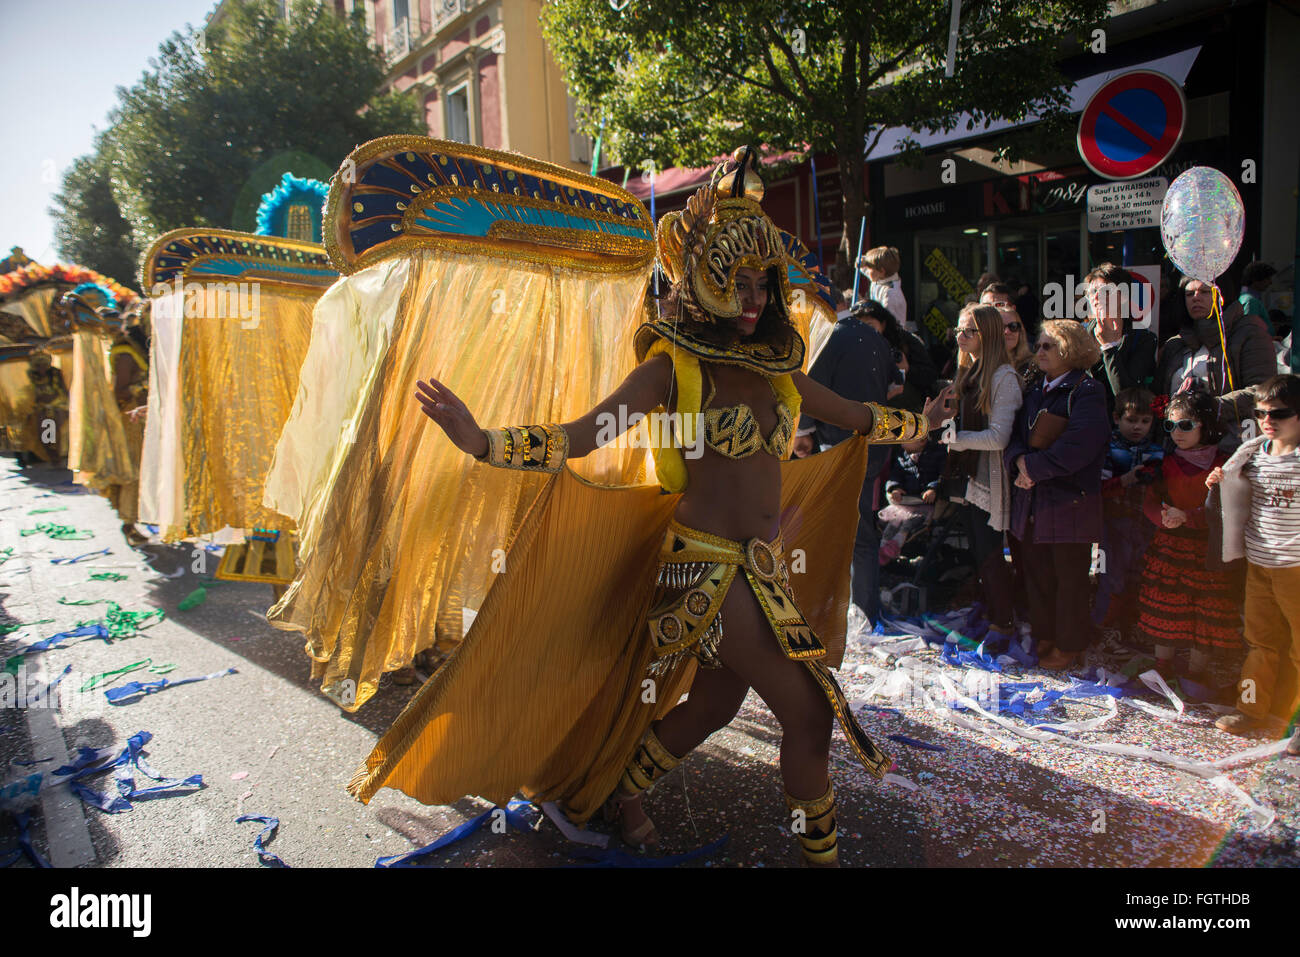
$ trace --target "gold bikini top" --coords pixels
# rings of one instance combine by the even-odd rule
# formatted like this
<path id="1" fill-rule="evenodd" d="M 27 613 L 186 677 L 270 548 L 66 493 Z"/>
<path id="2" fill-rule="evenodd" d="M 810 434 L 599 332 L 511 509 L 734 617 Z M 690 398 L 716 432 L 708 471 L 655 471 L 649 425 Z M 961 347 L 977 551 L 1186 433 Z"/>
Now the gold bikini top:
<path id="1" fill-rule="evenodd" d="M 782 399 L 770 377 L 766 379 L 777 400 L 776 408 L 778 421 L 770 436 L 763 438 L 757 417 L 749 406 L 743 403 L 723 408 L 709 408 L 716 391 L 712 375 L 705 369 L 704 373 L 709 382 L 709 392 L 703 404 L 704 442 L 717 453 L 732 459 L 744 459 L 762 450 L 780 459 L 786 458 L 795 430 L 795 418 L 793 412 Z"/>

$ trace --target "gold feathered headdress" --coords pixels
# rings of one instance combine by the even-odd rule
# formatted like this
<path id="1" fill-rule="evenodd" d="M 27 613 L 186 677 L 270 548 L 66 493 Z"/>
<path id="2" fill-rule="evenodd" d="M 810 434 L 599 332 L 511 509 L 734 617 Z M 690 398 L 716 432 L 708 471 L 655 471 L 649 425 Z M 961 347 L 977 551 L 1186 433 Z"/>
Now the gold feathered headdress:
<path id="1" fill-rule="evenodd" d="M 771 273 L 777 282 L 770 294 L 773 302 L 789 320 L 791 291 L 787 268 L 787 258 L 780 232 L 762 210 L 763 182 L 754 168 L 756 155 L 751 147 L 742 147 L 733 154 L 732 160 L 718 166 L 708 183 L 691 196 L 685 209 L 667 214 L 659 220 L 657 239 L 661 269 L 672 283 L 676 313 L 647 323 L 637 334 L 638 354 L 643 356 L 654 337 L 666 337 L 704 358 L 747 365 L 770 374 L 800 368 L 804 351 L 802 339 L 794 332 L 788 349 L 756 342 L 722 350 L 689 334 L 679 323 L 682 319 L 712 325 L 739 317 L 742 310 L 735 288 L 736 272 L 743 267 Z"/>

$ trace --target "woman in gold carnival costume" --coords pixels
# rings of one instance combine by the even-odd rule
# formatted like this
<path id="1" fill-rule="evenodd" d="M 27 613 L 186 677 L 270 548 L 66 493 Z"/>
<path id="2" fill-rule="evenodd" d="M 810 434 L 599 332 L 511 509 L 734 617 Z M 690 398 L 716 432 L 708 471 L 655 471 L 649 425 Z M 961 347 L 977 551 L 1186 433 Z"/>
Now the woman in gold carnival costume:
<path id="1" fill-rule="evenodd" d="M 112 366 L 114 398 L 122 415 L 129 450 L 136 477 L 133 481 L 111 486 L 108 491 L 109 500 L 123 522 L 122 530 L 129 543 L 136 546 L 149 540 L 137 530 L 139 487 L 138 470 L 143 446 L 148 389 L 148 336 L 143 316 L 138 313 L 128 317 L 128 325 L 115 339 L 110 352 Z"/>
<path id="2" fill-rule="evenodd" d="M 686 210 L 664 217 L 658 231 L 660 259 L 673 285 L 665 317 L 650 317 L 634 339 L 639 365 L 607 399 L 573 422 L 481 430 L 464 402 L 438 380 L 421 381 L 415 398 L 458 448 L 495 467 L 553 474 L 614 438 L 609 422 L 665 411 L 677 431 L 655 448 L 657 475 L 665 491 L 681 494 L 658 551 L 658 571 L 649 588 L 631 581 L 611 581 L 607 600 L 588 609 L 594 617 L 615 603 L 647 597 L 637 623 L 638 639 L 623 653 L 623 681 L 607 683 L 561 740 L 546 742 L 549 768 L 514 767 L 500 750 L 484 748 L 466 779 L 490 797 L 512 773 L 534 800 L 559 800 L 572 819 L 590 816 L 593 796 L 614 794 L 629 844 L 654 844 L 658 837 L 640 805 L 642 793 L 736 714 L 752 686 L 783 726 L 780 760 L 786 795 L 808 863 L 833 866 L 837 859 L 834 791 L 828 777 L 829 738 L 836 718 L 862 766 L 879 779 L 891 764 L 858 725 L 825 661 L 828 650 L 794 601 L 782 539 L 782 459 L 787 458 L 800 409 L 881 443 L 905 442 L 929 431 L 925 417 L 844 399 L 800 373 L 805 344 L 790 320 L 791 294 L 779 232 L 761 209 L 762 183 L 752 168 L 753 152 L 744 148 L 692 197 Z M 364 800 L 387 784 L 420 796 L 440 793 L 444 769 L 463 771 L 464 757 L 448 755 L 467 718 L 455 706 L 464 684 L 477 679 L 476 642 L 479 620 L 446 667 L 423 687 L 353 780 L 350 790 Z M 591 642 L 581 622 L 553 622 L 547 617 L 548 591 L 565 588 L 564 570 L 556 568 L 551 580 L 526 590 L 514 624 L 517 642 Z M 505 687 L 493 692 L 499 712 L 513 711 L 519 730 L 547 725 L 548 707 L 534 697 L 523 714 Z M 581 685 L 561 678 L 547 696 L 561 699 Z M 501 582 L 491 591 L 479 617 L 487 616 Z M 824 567 L 828 575 L 843 577 L 846 568 Z M 482 719 L 508 733 L 495 714 Z M 676 704 L 692 672 L 688 699 Z M 646 700 L 668 703 L 668 709 L 645 707 Z"/>
<path id="3" fill-rule="evenodd" d="M 32 464 L 38 461 L 61 466 L 68 452 L 68 428 L 69 392 L 60 367 L 54 365 L 52 355 L 45 349 L 39 348 L 31 352 L 27 373 L 32 399 L 31 411 L 28 415 L 23 434 L 23 462 Z"/>

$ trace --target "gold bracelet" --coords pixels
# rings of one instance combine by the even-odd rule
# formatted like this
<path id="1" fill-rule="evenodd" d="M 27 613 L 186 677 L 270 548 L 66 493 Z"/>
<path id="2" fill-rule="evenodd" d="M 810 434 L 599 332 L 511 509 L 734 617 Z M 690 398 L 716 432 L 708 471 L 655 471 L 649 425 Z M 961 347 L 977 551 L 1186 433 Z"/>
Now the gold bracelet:
<path id="1" fill-rule="evenodd" d="M 487 453 L 477 459 L 495 467 L 537 472 L 558 473 L 567 458 L 569 445 L 567 434 L 561 425 L 555 424 L 545 424 L 520 427 L 502 427 L 482 430 L 488 444 Z"/>
<path id="2" fill-rule="evenodd" d="M 865 434 L 871 444 L 896 444 L 910 442 L 927 436 L 930 430 L 928 418 L 924 415 L 884 406 L 877 403 L 869 402 L 863 403 L 872 411 L 873 421 L 871 429 Z"/>

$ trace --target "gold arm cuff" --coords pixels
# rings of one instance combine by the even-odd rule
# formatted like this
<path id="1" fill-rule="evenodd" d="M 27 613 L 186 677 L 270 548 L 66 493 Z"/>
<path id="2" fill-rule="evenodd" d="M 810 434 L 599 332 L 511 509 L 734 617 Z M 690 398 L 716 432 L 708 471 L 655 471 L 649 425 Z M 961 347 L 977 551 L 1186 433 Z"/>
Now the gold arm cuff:
<path id="1" fill-rule="evenodd" d="M 561 425 L 555 424 L 545 424 L 520 427 L 504 427 L 482 430 L 488 444 L 487 454 L 478 459 L 494 467 L 546 473 L 558 473 L 567 458 L 569 445 L 567 434 Z"/>
<path id="2" fill-rule="evenodd" d="M 877 403 L 869 402 L 864 404 L 871 410 L 873 417 L 873 426 L 866 436 L 871 444 L 895 444 L 907 442 L 926 437 L 930 429 L 928 418 L 924 415 L 884 406 Z"/>

